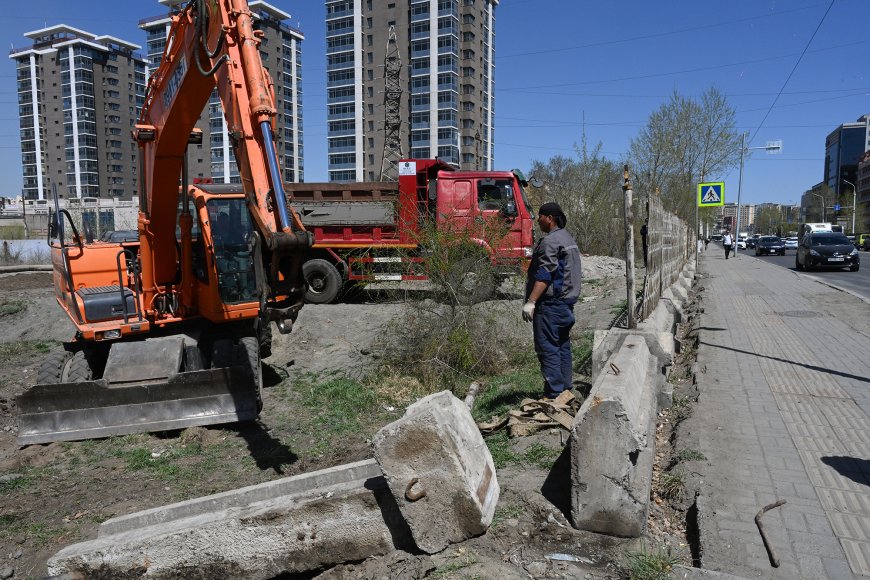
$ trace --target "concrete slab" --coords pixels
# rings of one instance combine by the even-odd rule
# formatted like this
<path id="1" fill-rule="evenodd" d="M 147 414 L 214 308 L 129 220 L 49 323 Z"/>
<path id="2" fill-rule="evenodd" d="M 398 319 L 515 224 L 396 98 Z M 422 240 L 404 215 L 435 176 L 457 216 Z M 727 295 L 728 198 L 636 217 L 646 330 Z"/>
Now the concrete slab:
<path id="1" fill-rule="evenodd" d="M 373 439 L 375 455 L 418 548 L 429 553 L 439 552 L 451 544 L 485 533 L 492 520 L 499 495 L 499 488 L 491 455 L 467 407 L 447 390 L 424 398 L 409 407 L 404 417 L 382 428 Z"/>
<path id="2" fill-rule="evenodd" d="M 411 546 L 410 536 L 376 463 L 370 460 L 245 488 L 109 520 L 102 525 L 97 539 L 66 547 L 48 561 L 49 576 L 76 575 L 87 578 L 172 577 L 266 579 L 282 574 L 314 570 Z"/>
<path id="3" fill-rule="evenodd" d="M 646 525 L 654 449 L 655 412 L 657 384 L 649 384 L 657 374 L 654 369 L 657 362 L 651 355 L 644 337 L 632 335 L 625 337 L 622 347 L 610 360 L 619 372 L 609 370 L 601 373 L 576 416 L 571 435 L 571 512 L 573 525 L 579 529 L 627 537 L 636 537 L 642 534 Z"/>

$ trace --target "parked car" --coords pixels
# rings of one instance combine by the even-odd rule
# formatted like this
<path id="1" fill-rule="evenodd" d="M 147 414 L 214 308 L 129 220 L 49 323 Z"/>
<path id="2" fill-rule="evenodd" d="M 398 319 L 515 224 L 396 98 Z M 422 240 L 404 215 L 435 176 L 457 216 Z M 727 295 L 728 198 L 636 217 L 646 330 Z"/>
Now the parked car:
<path id="1" fill-rule="evenodd" d="M 747 239 L 744 237 L 739 237 L 737 241 L 737 249 L 744 249 L 744 251 L 747 247 Z"/>
<path id="2" fill-rule="evenodd" d="M 809 270 L 819 267 L 834 267 L 839 268 L 848 267 L 852 271 L 858 271 L 860 264 L 859 252 L 843 233 L 828 232 L 806 234 L 801 241 L 797 249 L 795 265 L 797 270 Z"/>
<path id="3" fill-rule="evenodd" d="M 797 249 L 798 247 L 798 238 L 796 237 L 788 237 L 784 242 L 785 249 Z"/>
<path id="4" fill-rule="evenodd" d="M 755 256 L 766 255 L 771 255 L 778 254 L 784 256 L 785 254 L 785 244 L 778 236 L 763 236 L 759 238 L 755 247 Z"/>
<path id="5" fill-rule="evenodd" d="M 752 236 L 746 240 L 746 245 L 748 249 L 754 249 L 756 246 L 758 242 L 759 238 L 759 236 Z"/>

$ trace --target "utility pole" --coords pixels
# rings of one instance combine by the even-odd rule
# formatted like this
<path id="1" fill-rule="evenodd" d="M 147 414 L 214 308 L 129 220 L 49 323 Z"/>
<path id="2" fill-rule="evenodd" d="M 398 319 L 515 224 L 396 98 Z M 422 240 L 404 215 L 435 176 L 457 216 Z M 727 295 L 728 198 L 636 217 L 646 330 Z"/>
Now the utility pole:
<path id="1" fill-rule="evenodd" d="M 402 63 L 398 47 L 395 26 L 390 26 L 384 63 L 385 92 L 384 101 L 385 116 L 384 133 L 384 146 L 380 176 L 380 181 L 398 181 L 398 163 L 404 156 L 402 148 L 401 129 L 402 125 L 400 111 L 402 94 L 401 77 Z"/>
<path id="2" fill-rule="evenodd" d="M 745 152 L 746 152 L 746 145 L 745 143 L 746 137 L 745 131 L 742 135 L 739 176 L 737 205 L 736 228 L 733 239 L 734 243 L 734 256 L 737 257 L 739 247 L 736 241 L 739 239 L 740 227 L 740 221 L 741 207 L 740 202 L 742 190 L 743 173 Z"/>
<path id="3" fill-rule="evenodd" d="M 634 226 L 632 197 L 633 197 L 632 185 L 629 176 L 628 165 L 624 164 L 624 182 L 623 186 L 624 196 L 624 221 L 626 253 L 626 274 L 627 308 L 627 328 L 631 329 L 636 328 L 635 311 L 635 295 L 634 276 L 635 270 L 633 224 Z"/>
<path id="4" fill-rule="evenodd" d="M 852 217 L 851 232 L 854 236 L 855 232 L 855 217 L 857 196 L 856 195 L 856 188 L 855 184 L 848 180 L 842 179 L 843 182 L 848 184 L 852 187 L 853 191 Z"/>

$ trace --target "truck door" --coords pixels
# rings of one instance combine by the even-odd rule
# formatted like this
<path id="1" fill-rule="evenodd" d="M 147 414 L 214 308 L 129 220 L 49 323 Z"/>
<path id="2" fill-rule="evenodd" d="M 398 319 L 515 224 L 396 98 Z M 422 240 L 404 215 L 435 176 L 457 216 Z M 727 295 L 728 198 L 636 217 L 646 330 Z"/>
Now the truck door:
<path id="1" fill-rule="evenodd" d="M 518 204 L 523 202 L 518 196 L 514 188 L 515 179 L 506 178 L 483 178 L 477 179 L 476 188 L 476 203 L 477 222 L 483 225 L 486 230 L 480 236 L 493 244 L 497 259 L 523 257 L 522 221 L 519 217 Z"/>

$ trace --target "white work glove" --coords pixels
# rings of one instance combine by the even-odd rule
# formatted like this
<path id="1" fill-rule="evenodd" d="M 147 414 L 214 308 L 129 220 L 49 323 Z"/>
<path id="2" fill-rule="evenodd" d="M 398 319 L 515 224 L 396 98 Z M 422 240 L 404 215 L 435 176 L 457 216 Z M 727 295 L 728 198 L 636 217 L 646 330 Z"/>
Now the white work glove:
<path id="1" fill-rule="evenodd" d="M 527 301 L 522 308 L 522 316 L 524 321 L 528 322 L 532 322 L 535 309 L 535 302 Z"/>

